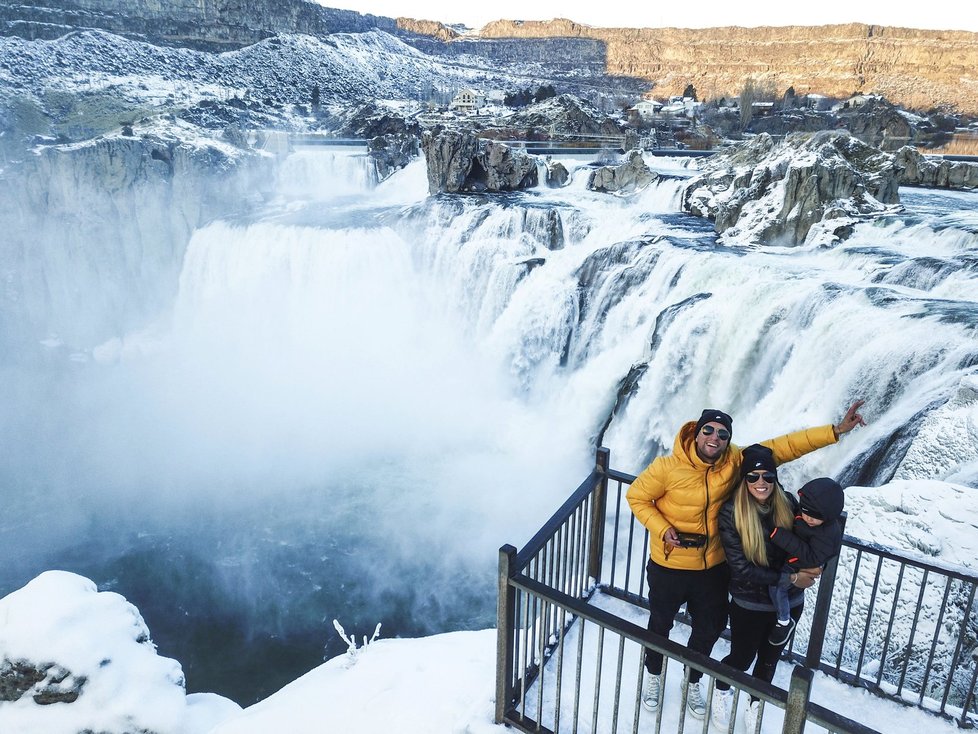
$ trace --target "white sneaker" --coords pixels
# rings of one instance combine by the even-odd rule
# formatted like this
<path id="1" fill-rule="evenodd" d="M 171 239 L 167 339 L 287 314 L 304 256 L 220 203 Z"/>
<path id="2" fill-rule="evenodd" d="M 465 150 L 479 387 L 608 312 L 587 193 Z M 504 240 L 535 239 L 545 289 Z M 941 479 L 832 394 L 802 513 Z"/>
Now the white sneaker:
<path id="1" fill-rule="evenodd" d="M 719 728 L 726 729 L 729 727 L 732 710 L 733 694 L 733 689 L 721 690 L 715 687 L 713 698 L 711 704 L 711 720 L 713 725 Z"/>
<path id="2" fill-rule="evenodd" d="M 744 720 L 747 732 L 747 734 L 757 734 L 760 715 L 760 701 L 751 701 L 744 711 Z"/>
<path id="3" fill-rule="evenodd" d="M 687 687 L 685 680 L 682 685 L 682 688 L 686 689 L 686 705 L 689 712 L 694 718 L 700 719 L 704 718 L 706 711 L 706 704 L 701 693 L 699 682 L 690 682 Z"/>
<path id="4" fill-rule="evenodd" d="M 645 677 L 645 681 L 641 697 L 641 701 L 644 708 L 653 713 L 659 709 L 662 684 L 661 674 L 654 675 L 646 672 Z"/>

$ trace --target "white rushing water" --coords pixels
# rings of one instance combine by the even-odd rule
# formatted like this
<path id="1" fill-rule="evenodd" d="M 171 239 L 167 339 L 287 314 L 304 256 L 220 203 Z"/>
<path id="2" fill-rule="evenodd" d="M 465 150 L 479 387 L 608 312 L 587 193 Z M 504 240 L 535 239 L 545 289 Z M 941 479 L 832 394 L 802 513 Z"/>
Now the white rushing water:
<path id="1" fill-rule="evenodd" d="M 877 484 L 896 472 L 976 484 L 976 440 L 961 442 L 954 456 L 932 457 L 944 423 L 976 420 L 959 385 L 976 371 L 977 195 L 903 191 L 907 214 L 860 226 L 845 244 L 832 249 L 719 247 L 709 223 L 676 213 L 687 161 L 647 161 L 667 176 L 637 196 L 621 197 L 587 191 L 587 161 L 564 160 L 573 175 L 567 188 L 490 196 L 429 196 L 422 160 L 378 184 L 369 159 L 355 152 L 315 149 L 295 154 L 281 165 L 278 200 L 247 219 L 212 222 L 194 233 L 184 258 L 175 302 L 153 328 L 103 344 L 55 386 L 35 384 L 6 401 L 11 412 L 26 416 L 38 395 L 56 396 L 49 414 L 5 422 L 35 437 L 6 471 L 11 482 L 30 475 L 4 530 L 29 530 L 42 540 L 19 547 L 10 577 L 29 576 L 55 563 L 126 590 L 150 622 L 196 604 L 195 598 L 141 598 L 129 587 L 164 557 L 179 576 L 196 567 L 190 588 L 210 588 L 212 614 L 235 620 L 243 638 L 215 651 L 163 650 L 184 662 L 192 689 L 220 690 L 203 674 L 195 686 L 192 657 L 234 654 L 246 640 L 299 637 L 307 652 L 328 621 L 346 614 L 387 623 L 390 635 L 492 625 L 495 557 L 501 543 L 523 543 L 588 472 L 599 436 L 616 468 L 635 473 L 705 406 L 734 414 L 734 440 L 742 445 L 803 427 L 837 420 L 850 401 L 863 397 L 871 426 L 786 468 L 788 488 L 815 474 L 832 474 Z M 28 509 L 40 494 L 78 509 L 41 520 Z M 911 464 L 898 466 L 923 423 Z M 266 684 L 274 688 L 297 675 L 292 668 Z M 164 643 L 187 633 L 176 629 L 155 633 Z M 238 689 L 239 698 L 256 695 L 252 681 Z"/>

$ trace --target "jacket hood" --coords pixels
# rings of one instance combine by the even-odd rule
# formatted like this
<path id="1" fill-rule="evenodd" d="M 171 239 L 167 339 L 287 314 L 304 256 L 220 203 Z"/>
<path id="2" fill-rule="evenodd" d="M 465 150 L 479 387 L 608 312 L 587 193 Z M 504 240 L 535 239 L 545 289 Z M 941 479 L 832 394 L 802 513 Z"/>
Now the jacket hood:
<path id="1" fill-rule="evenodd" d="M 844 493 L 842 487 L 831 478 L 824 477 L 811 480 L 798 491 L 798 496 L 801 504 L 807 505 L 819 512 L 825 521 L 830 521 L 838 519 L 843 511 L 844 503 Z"/>

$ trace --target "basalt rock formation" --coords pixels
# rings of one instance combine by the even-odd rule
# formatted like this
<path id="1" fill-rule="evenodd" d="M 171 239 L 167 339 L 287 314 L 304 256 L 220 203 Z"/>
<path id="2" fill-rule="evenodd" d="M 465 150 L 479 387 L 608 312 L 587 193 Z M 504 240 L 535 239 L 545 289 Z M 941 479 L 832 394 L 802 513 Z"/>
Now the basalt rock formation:
<path id="1" fill-rule="evenodd" d="M 422 139 L 422 148 L 426 157 L 429 191 L 433 194 L 441 192 L 493 192 L 514 191 L 536 186 L 538 182 L 537 158 L 517 149 L 485 139 L 478 139 L 466 132 L 447 130 L 436 134 L 426 131 Z"/>
<path id="2" fill-rule="evenodd" d="M 882 213 L 899 202 L 900 169 L 892 156 L 870 147 L 845 132 L 826 131 L 813 134 L 795 133 L 777 145 L 768 135 L 762 135 L 708 160 L 704 165 L 706 172 L 691 181 L 684 191 L 683 206 L 687 212 L 713 220 L 717 233 L 730 237 L 745 236 L 757 244 L 796 245 L 804 243 L 815 226 L 829 239 L 846 238 L 855 220 Z"/>
<path id="3" fill-rule="evenodd" d="M 603 166 L 596 169 L 592 172 L 587 185 L 591 190 L 613 193 L 630 193 L 642 189 L 657 178 L 657 174 L 652 171 L 645 163 L 640 150 L 635 149 L 630 151 L 626 162 L 616 166 Z"/>
<path id="4" fill-rule="evenodd" d="M 137 127 L 135 136 L 115 135 L 85 144 L 49 146 L 7 168 L 0 180 L 0 232 L 0 261 L 8 264 L 5 285 L 8 303 L 0 315 L 0 344 L 5 356 L 32 352 L 41 338 L 54 333 L 67 350 L 85 348 L 144 326 L 149 317 L 171 300 L 176 290 L 185 250 L 194 230 L 214 218 L 245 212 L 260 204 L 275 182 L 274 159 L 270 156 L 200 139 L 184 140 L 164 130 L 147 131 Z M 79 290 L 77 282 L 98 284 L 98 288 Z"/>
<path id="5" fill-rule="evenodd" d="M 855 93 L 876 93 L 905 108 L 926 109 L 942 105 L 955 106 L 962 112 L 978 114 L 978 32 L 907 29 L 863 24 L 782 27 L 679 29 L 595 28 L 560 19 L 546 22 L 500 20 L 484 26 L 479 33 L 480 38 L 532 39 L 537 38 L 600 39 L 606 46 L 606 73 L 640 78 L 652 82 L 657 96 L 678 95 L 691 83 L 701 99 L 737 96 L 748 78 L 773 86 L 778 95 L 793 87 L 797 95 L 816 93 L 844 99 Z"/>
<path id="6" fill-rule="evenodd" d="M 961 189 L 978 189 L 978 163 L 926 157 L 914 148 L 907 146 L 894 153 L 895 163 L 901 169 L 901 184 L 934 188 Z"/>

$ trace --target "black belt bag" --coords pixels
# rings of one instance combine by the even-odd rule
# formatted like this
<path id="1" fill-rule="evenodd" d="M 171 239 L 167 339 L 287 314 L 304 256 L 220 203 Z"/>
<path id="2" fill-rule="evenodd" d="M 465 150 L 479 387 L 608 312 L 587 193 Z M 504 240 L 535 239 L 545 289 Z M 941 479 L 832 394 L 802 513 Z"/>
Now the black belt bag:
<path id="1" fill-rule="evenodd" d="M 706 545 L 707 541 L 707 534 L 676 532 L 680 548 L 700 548 Z"/>

